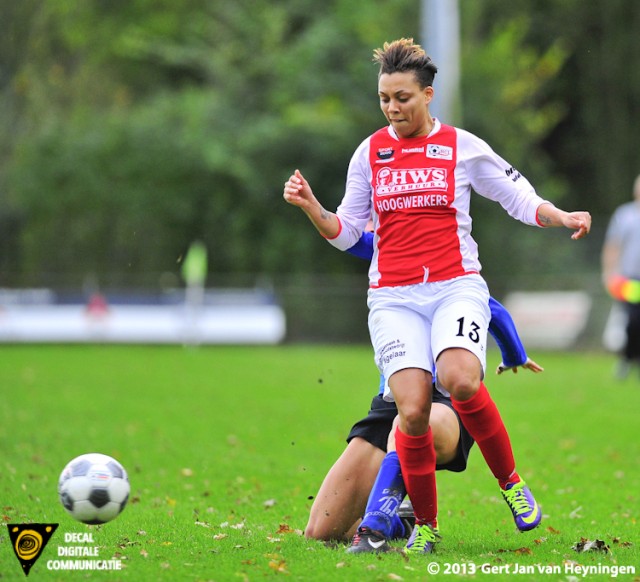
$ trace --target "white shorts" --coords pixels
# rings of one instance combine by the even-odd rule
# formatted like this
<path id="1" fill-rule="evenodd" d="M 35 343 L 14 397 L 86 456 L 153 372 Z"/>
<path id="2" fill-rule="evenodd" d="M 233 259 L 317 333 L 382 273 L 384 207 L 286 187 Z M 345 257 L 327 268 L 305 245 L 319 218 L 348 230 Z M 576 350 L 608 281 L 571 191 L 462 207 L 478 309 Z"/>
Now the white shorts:
<path id="1" fill-rule="evenodd" d="M 447 348 L 464 348 L 476 355 L 484 373 L 486 366 L 486 350 L 488 326 L 490 321 L 489 292 L 486 283 L 480 275 L 472 274 L 446 281 L 405 286 L 376 288 L 368 290 L 369 328 L 376 364 L 386 380 L 394 373 L 405 368 L 421 368 L 433 374 L 438 356 Z M 393 400 L 387 381 L 385 387 L 384 398 L 389 401 Z"/>

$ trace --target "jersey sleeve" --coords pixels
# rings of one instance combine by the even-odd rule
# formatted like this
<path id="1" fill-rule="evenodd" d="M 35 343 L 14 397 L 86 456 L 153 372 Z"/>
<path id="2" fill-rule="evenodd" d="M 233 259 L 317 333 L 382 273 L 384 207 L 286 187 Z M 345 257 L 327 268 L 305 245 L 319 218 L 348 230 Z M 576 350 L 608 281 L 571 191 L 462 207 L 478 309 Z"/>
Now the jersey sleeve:
<path id="1" fill-rule="evenodd" d="M 491 319 L 489 325 L 489 332 L 495 340 L 501 352 L 502 357 L 502 361 L 506 367 L 515 367 L 523 365 L 527 360 L 527 354 L 515 327 L 512 317 L 504 306 L 492 297 L 490 297 L 489 304 L 491 315 Z"/>
<path id="2" fill-rule="evenodd" d="M 373 242 L 374 236 L 372 232 L 367 232 L 365 231 L 355 245 L 347 249 L 347 252 L 359 258 L 370 261 L 373 256 Z"/>
<path id="3" fill-rule="evenodd" d="M 463 130 L 459 130 L 459 147 L 461 151 L 461 159 L 464 159 L 469 182 L 474 191 L 486 198 L 499 203 L 510 216 L 528 225 L 542 226 L 537 219 L 538 207 L 547 201 L 540 197 L 527 179 L 515 168 L 491 149 L 487 143 L 476 136 Z"/>
<path id="4" fill-rule="evenodd" d="M 348 170 L 344 197 L 336 212 L 341 226 L 338 235 L 331 239 L 327 239 L 329 243 L 341 250 L 346 250 L 354 246 L 359 240 L 371 216 L 372 197 L 371 182 L 371 170 L 369 160 L 369 145 L 370 139 L 368 138 L 357 149 L 351 159 Z"/>

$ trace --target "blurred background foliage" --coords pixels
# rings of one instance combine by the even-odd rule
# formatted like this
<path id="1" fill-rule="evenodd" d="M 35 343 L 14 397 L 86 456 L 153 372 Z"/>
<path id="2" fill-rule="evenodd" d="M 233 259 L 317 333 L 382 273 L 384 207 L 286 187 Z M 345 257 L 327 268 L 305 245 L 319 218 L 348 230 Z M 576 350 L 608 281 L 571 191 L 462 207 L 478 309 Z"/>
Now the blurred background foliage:
<path id="1" fill-rule="evenodd" d="M 371 60 L 372 50 L 387 40 L 409 35 L 421 41 L 419 0 L 330 0 L 321 4 L 310 0 L 187 0 L 177 3 L 164 0 L 0 0 L 0 281 L 0 286 L 72 284 L 90 274 L 110 286 L 157 285 L 161 277 L 178 273 L 182 257 L 193 239 L 207 244 L 211 276 L 293 276 L 317 286 L 316 276 L 362 275 L 367 266 L 332 249 L 316 235 L 302 214 L 282 201 L 282 185 L 294 168 L 302 169 L 326 207 L 335 209 L 342 196 L 348 159 L 361 140 L 384 123 L 376 95 L 376 69 Z M 481 136 L 531 180 L 541 194 L 566 209 L 588 209 L 595 219 L 589 243 L 572 244 L 566 233 L 541 234 L 509 219 L 499 207 L 474 196 L 474 232 L 480 246 L 485 275 L 498 292 L 523 284 L 530 286 L 562 274 L 571 285 L 597 273 L 603 231 L 613 207 L 630 199 L 632 179 L 640 172 L 640 152 L 636 119 L 640 105 L 640 76 L 634 73 L 640 58 L 640 4 L 626 0 L 461 0 L 461 119 L 448 120 Z"/>

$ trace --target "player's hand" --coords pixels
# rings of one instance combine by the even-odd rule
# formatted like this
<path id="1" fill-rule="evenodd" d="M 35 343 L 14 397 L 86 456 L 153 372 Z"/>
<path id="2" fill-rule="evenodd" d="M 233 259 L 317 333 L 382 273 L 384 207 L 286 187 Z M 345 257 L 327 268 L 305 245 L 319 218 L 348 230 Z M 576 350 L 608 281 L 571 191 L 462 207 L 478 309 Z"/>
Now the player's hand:
<path id="1" fill-rule="evenodd" d="M 318 203 L 313 193 L 309 184 L 299 170 L 295 170 L 294 174 L 290 176 L 284 186 L 283 198 L 288 203 L 305 210 L 309 209 L 313 205 Z"/>
<path id="2" fill-rule="evenodd" d="M 544 371 L 542 367 L 534 361 L 529 358 L 528 357 L 526 362 L 520 366 L 516 366 L 510 367 L 506 366 L 502 361 L 496 370 L 496 374 L 499 375 L 508 370 L 512 370 L 514 374 L 517 373 L 519 367 L 530 370 L 534 373 L 538 373 Z"/>
<path id="3" fill-rule="evenodd" d="M 574 211 L 566 214 L 563 221 L 564 226 L 575 231 L 572 235 L 572 239 L 577 240 L 584 237 L 590 232 L 591 224 L 591 216 L 589 212 L 583 211 Z"/>

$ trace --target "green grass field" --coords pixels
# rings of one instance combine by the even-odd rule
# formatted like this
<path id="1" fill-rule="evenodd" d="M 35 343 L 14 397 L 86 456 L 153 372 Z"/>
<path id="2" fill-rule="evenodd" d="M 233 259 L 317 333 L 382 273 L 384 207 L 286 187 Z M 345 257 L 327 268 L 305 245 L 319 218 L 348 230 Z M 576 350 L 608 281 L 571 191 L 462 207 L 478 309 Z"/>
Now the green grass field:
<path id="1" fill-rule="evenodd" d="M 637 428 L 640 409 L 640 377 L 617 382 L 612 379 L 613 355 L 531 353 L 545 368 L 544 374 L 491 375 L 487 382 L 510 431 L 520 472 L 530 483 L 546 515 L 541 527 L 528 534 L 516 534 L 510 515 L 478 450 L 473 449 L 468 470 L 461 474 L 438 472 L 441 542 L 432 558 L 406 560 L 401 554 L 353 556 L 302 537 L 309 508 L 326 471 L 344 447 L 344 437 L 353 422 L 364 415 L 379 383 L 368 346 L 199 347 L 63 346 L 0 346 L 0 506 L 4 523 L 58 523 L 59 527 L 31 571 L 28 580 L 220 580 L 420 580 L 428 577 L 428 569 L 440 568 L 438 579 L 466 578 L 477 580 L 606 580 L 610 574 L 591 574 L 583 578 L 572 566 L 635 568 L 635 574 L 619 574 L 618 580 L 640 580 L 639 518 L 640 502 L 640 447 Z M 132 490 L 129 506 L 116 520 L 103 526 L 84 526 L 67 515 L 57 500 L 57 479 L 69 459 L 94 450 L 117 457 L 129 471 Z M 91 532 L 101 560 L 120 559 L 120 571 L 90 572 L 48 570 L 65 547 L 64 533 Z M 0 531 L 0 580 L 25 579 L 4 525 Z M 604 541 L 610 550 L 578 553 L 571 548 L 583 539 Z M 497 351 L 488 356 L 490 371 L 499 363 Z"/>

